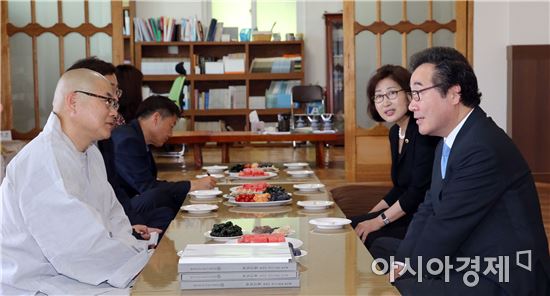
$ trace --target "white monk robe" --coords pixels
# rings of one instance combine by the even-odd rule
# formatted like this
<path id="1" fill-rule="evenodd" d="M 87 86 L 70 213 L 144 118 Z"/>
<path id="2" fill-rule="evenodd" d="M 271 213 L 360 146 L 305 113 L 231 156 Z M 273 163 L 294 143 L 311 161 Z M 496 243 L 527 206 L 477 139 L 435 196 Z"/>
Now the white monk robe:
<path id="1" fill-rule="evenodd" d="M 62 131 L 58 117 L 53 112 L 49 117 L 44 130 L 19 153 L 8 166 L 6 175 L 1 185 L 2 219 L 1 254 L 1 294 L 34 294 L 39 291 L 48 294 L 97 294 L 109 291 L 117 293 L 129 290 L 114 290 L 114 288 L 126 288 L 131 280 L 139 273 L 149 258 L 147 243 L 135 239 L 132 235 L 132 228 L 108 181 L 102 157 L 96 146 L 92 145 L 83 153 L 78 151 L 70 140 Z"/>

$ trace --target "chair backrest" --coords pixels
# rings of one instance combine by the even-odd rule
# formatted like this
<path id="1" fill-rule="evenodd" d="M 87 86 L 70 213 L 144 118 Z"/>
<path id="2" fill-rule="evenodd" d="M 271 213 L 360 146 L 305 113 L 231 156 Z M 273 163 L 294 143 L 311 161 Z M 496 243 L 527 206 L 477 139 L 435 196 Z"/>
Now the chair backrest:
<path id="1" fill-rule="evenodd" d="M 318 85 L 301 85 L 292 87 L 292 97 L 294 102 L 313 102 L 324 101 L 324 93 L 322 87 Z"/>

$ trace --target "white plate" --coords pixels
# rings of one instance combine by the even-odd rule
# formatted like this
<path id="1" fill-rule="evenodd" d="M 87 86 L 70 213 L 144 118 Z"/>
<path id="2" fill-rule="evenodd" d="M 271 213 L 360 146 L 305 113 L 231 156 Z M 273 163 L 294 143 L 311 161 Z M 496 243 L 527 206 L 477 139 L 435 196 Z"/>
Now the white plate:
<path id="1" fill-rule="evenodd" d="M 212 236 L 210 235 L 211 231 L 208 231 L 204 233 L 204 236 L 215 241 L 222 242 L 227 242 L 232 240 L 236 240 L 242 236 L 241 234 L 241 236 L 223 237 L 218 237 Z"/>
<path id="2" fill-rule="evenodd" d="M 221 179 L 225 177 L 225 175 L 223 174 L 211 174 L 210 176 L 217 179 Z M 199 174 L 201 175 L 196 175 L 196 178 L 199 179 L 204 178 L 208 176 L 207 174 Z"/>
<path id="3" fill-rule="evenodd" d="M 186 211 L 190 213 L 198 214 L 207 213 L 212 211 L 218 209 L 218 205 L 208 204 L 194 204 L 190 205 L 186 205 L 181 207 L 181 209 Z"/>
<path id="4" fill-rule="evenodd" d="M 298 191 L 307 192 L 311 192 L 321 190 L 326 186 L 323 184 L 296 184 L 292 186 L 295 187 L 293 188 L 300 190 Z"/>
<path id="5" fill-rule="evenodd" d="M 283 165 L 289 169 L 290 170 L 294 170 L 302 168 L 308 166 L 308 163 L 299 162 L 297 163 L 284 163 Z"/>
<path id="6" fill-rule="evenodd" d="M 197 190 L 187 193 L 197 199 L 212 199 L 217 197 L 218 195 L 223 193 L 222 191 L 218 190 Z"/>
<path id="7" fill-rule="evenodd" d="M 319 229 L 339 229 L 346 225 L 351 223 L 351 220 L 343 218 L 338 218 L 328 217 L 326 218 L 318 218 L 310 220 L 309 221 L 310 224 L 314 225 Z"/>
<path id="8" fill-rule="evenodd" d="M 323 210 L 333 205 L 334 203 L 333 201 L 321 200 L 309 200 L 305 201 L 298 201 L 296 205 L 301 206 L 306 210 Z"/>
<path id="9" fill-rule="evenodd" d="M 228 169 L 228 166 L 212 165 L 214 166 L 204 166 L 201 168 L 207 171 L 212 174 L 213 173 L 221 173 L 225 170 Z"/>
<path id="10" fill-rule="evenodd" d="M 237 178 L 245 180 L 262 180 L 272 178 L 278 175 L 274 172 L 265 172 L 266 175 L 262 176 L 237 176 Z"/>
<path id="11" fill-rule="evenodd" d="M 301 240 L 294 238 L 285 237 L 285 241 L 288 243 L 292 243 L 294 249 L 295 248 L 300 248 L 303 244 L 303 242 Z M 238 243 L 238 238 L 230 240 L 228 240 L 227 243 L 231 244 L 231 243 L 235 244 Z"/>
<path id="12" fill-rule="evenodd" d="M 288 170 L 287 173 L 293 177 L 300 178 L 307 177 L 315 172 L 312 171 L 310 170 L 298 170 L 292 171 L 294 170 Z"/>
<path id="13" fill-rule="evenodd" d="M 244 207 L 264 207 L 279 206 L 288 204 L 292 202 L 292 198 L 287 200 L 278 201 L 260 202 L 236 202 L 234 198 L 230 198 L 228 201 L 233 204 Z"/>

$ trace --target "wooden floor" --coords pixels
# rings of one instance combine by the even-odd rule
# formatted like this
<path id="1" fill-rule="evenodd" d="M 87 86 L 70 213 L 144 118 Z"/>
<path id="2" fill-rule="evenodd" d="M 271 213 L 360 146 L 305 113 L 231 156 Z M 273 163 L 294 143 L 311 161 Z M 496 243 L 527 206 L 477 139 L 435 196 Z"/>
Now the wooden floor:
<path id="1" fill-rule="evenodd" d="M 313 146 L 309 147 L 304 146 L 295 148 L 289 147 L 252 147 L 234 148 L 230 149 L 230 158 L 232 162 L 270 162 L 277 163 L 303 161 L 311 163 L 315 163 L 315 151 Z M 329 152 L 327 148 L 325 158 L 330 161 L 329 167 L 325 169 L 313 169 L 319 178 L 329 189 L 346 184 L 344 168 L 344 147 L 331 147 Z M 159 175 L 160 179 L 175 180 L 181 180 L 183 175 L 185 179 L 192 178 L 201 172 L 194 170 L 193 162 L 192 151 L 186 151 L 184 159 L 185 161 L 185 168 L 183 168 L 172 159 L 163 159 L 158 161 Z M 542 214 L 547 237 L 550 238 L 550 183 L 537 183 Z M 221 149 L 215 148 L 205 148 L 203 151 L 203 160 L 205 164 L 219 164 L 221 157 Z M 388 172 L 380 172 L 380 176 L 385 176 Z"/>

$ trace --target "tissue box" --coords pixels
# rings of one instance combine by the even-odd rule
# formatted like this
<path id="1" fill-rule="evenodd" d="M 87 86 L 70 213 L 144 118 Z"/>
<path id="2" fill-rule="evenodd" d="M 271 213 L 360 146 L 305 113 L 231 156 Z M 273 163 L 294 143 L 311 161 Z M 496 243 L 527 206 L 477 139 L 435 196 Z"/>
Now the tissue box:
<path id="1" fill-rule="evenodd" d="M 291 94 L 288 94 L 280 93 L 278 94 L 272 94 L 266 95 L 266 107 L 269 108 L 290 108 L 291 106 Z"/>

